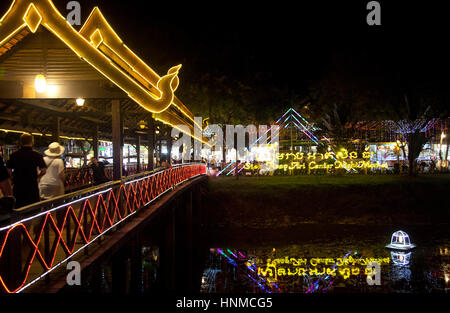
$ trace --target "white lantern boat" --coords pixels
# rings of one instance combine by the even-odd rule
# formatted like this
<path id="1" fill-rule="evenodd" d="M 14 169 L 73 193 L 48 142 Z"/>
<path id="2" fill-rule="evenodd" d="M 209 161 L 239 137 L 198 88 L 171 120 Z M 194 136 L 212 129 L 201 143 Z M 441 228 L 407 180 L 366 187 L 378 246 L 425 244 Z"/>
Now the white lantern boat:
<path id="1" fill-rule="evenodd" d="M 391 258 L 394 264 L 396 265 L 405 266 L 409 264 L 410 263 L 411 253 L 412 252 L 395 251 L 391 251 Z"/>
<path id="2" fill-rule="evenodd" d="M 391 242 L 390 244 L 386 246 L 386 248 L 398 250 L 409 250 L 415 248 L 415 245 L 410 242 L 410 239 L 408 234 L 407 233 L 400 230 L 393 233 L 391 238 Z"/>

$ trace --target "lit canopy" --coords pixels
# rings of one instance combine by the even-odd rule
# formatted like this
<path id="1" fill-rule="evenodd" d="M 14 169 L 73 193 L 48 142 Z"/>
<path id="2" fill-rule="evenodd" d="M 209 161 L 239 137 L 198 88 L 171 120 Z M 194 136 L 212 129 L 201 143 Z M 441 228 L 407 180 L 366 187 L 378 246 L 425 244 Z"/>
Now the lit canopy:
<path id="1" fill-rule="evenodd" d="M 193 115 L 181 101 L 174 95 L 179 83 L 178 73 L 182 65 L 171 67 L 165 75 L 159 76 L 144 62 L 126 46 L 108 23 L 97 7 L 92 12 L 79 32 L 71 26 L 56 8 L 51 0 L 14 0 L 6 13 L 0 20 L 0 57 L 9 51 L 26 36 L 36 33 L 41 25 L 55 36 L 76 54 L 79 59 L 97 72 L 101 76 L 120 89 L 128 98 L 133 100 L 141 107 L 152 114 L 154 118 L 172 126 L 180 124 L 187 125 L 193 129 L 194 120 Z M 29 81 L 23 81 L 23 90 L 8 97 L 2 90 L 2 98 L 36 99 L 42 97 L 29 87 L 33 82 Z M 61 97 L 54 98 L 69 98 L 86 97 L 82 94 L 70 94 L 77 89 L 75 84 Z M 49 98 L 48 95 L 41 98 Z"/>

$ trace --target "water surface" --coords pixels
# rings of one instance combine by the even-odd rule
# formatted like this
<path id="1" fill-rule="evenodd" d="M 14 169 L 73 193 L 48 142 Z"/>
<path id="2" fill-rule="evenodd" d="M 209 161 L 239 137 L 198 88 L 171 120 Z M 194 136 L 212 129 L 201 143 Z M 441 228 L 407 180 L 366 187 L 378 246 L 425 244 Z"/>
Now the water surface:
<path id="1" fill-rule="evenodd" d="M 203 274 L 201 292 L 210 293 L 230 292 L 293 293 L 411 293 L 448 293 L 450 273 L 449 263 L 450 257 L 449 251 L 450 243 L 447 226 L 429 227 L 419 226 L 411 227 L 335 225 L 306 224 L 278 232 L 259 230 L 226 231 L 217 238 L 222 238 L 210 249 L 209 258 Z M 408 251 L 389 250 L 385 246 L 390 243 L 392 232 L 402 230 L 408 233 L 412 243 L 416 244 L 416 248 Z M 369 285 L 367 281 L 366 262 L 372 258 L 380 261 L 380 285 Z"/>

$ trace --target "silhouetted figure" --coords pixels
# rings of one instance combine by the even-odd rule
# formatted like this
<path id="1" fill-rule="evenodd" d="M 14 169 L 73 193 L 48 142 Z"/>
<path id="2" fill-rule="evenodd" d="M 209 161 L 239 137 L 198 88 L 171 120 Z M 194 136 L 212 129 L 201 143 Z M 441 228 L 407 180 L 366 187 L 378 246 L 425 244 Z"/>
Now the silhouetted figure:
<path id="1" fill-rule="evenodd" d="M 42 176 L 39 182 L 40 195 L 42 199 L 50 199 L 59 196 L 64 195 L 65 191 L 64 185 L 65 175 L 64 161 L 59 157 L 65 152 L 65 148 L 58 143 L 54 142 L 49 145 L 48 149 L 44 153 L 47 155 L 44 158 L 47 168 L 46 174 Z"/>
<path id="2" fill-rule="evenodd" d="M 7 162 L 7 166 L 12 172 L 14 186 L 13 189 L 13 194 L 16 199 L 16 209 L 40 201 L 40 197 L 38 185 L 38 178 L 42 177 L 46 172 L 46 165 L 41 154 L 33 150 L 33 144 L 34 142 L 32 134 L 25 133 L 20 136 L 20 142 L 21 148 L 16 152 L 12 154 Z"/>
<path id="3" fill-rule="evenodd" d="M 88 165 L 92 170 L 93 174 L 93 184 L 96 185 L 102 184 L 108 182 L 109 180 L 108 175 L 107 177 L 106 169 L 103 163 L 98 161 L 95 157 L 92 157 Z"/>

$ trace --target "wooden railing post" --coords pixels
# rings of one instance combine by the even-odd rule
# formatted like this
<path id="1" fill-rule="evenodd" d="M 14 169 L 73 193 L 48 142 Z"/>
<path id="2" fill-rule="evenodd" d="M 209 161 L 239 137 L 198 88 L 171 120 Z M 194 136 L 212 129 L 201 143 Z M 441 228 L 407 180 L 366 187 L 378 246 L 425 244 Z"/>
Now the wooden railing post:
<path id="1" fill-rule="evenodd" d="M 112 125 L 113 157 L 113 180 L 120 180 L 122 176 L 123 158 L 123 147 L 122 143 L 123 139 L 120 106 L 120 100 L 111 100 L 112 121 Z"/>

